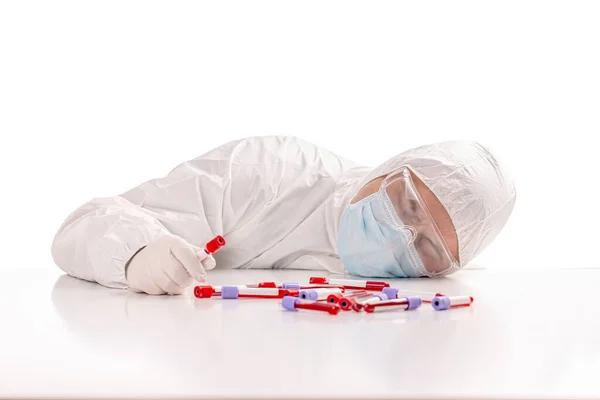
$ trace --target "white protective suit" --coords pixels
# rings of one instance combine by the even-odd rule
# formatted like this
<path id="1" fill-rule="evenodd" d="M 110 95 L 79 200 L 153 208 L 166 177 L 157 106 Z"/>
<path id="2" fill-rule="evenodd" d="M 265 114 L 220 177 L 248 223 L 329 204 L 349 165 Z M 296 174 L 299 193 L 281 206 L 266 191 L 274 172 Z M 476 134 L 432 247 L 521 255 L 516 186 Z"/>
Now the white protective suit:
<path id="1" fill-rule="evenodd" d="M 125 265 L 140 248 L 165 235 L 176 235 L 193 245 L 200 247 L 217 235 L 223 235 L 228 244 L 214 255 L 218 268 L 268 268 L 319 269 L 337 273 L 346 272 L 335 250 L 338 222 L 344 207 L 365 183 L 376 177 L 390 172 L 402 164 L 410 166 L 432 190 L 446 208 L 458 231 L 461 265 L 465 265 L 492 241 L 507 221 L 515 200 L 514 188 L 493 156 L 476 142 L 452 142 L 440 143 L 406 151 L 375 169 L 359 165 L 308 142 L 290 136 L 266 136 L 236 140 L 179 165 L 166 176 L 146 182 L 118 196 L 94 199 L 74 211 L 61 226 L 53 241 L 52 254 L 56 264 L 69 275 L 111 287 L 126 288 Z"/>

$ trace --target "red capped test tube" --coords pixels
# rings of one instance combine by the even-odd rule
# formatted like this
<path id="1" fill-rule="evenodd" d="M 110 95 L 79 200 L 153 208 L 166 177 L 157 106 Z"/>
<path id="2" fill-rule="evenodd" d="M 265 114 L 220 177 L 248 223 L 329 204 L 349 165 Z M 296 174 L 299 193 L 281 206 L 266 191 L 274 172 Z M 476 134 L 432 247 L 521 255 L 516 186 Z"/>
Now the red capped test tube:
<path id="1" fill-rule="evenodd" d="M 198 285 L 200 286 L 195 286 L 194 291 L 194 296 L 198 298 L 210 298 L 216 296 L 221 296 L 222 286 Z M 239 287 L 246 288 L 246 285 L 236 285 Z"/>
<path id="2" fill-rule="evenodd" d="M 249 287 L 275 288 L 288 289 L 306 290 L 311 289 L 318 289 L 322 288 L 327 289 L 333 289 L 337 288 L 344 292 L 344 287 L 340 286 L 323 284 L 311 284 L 303 285 L 296 283 L 286 283 L 278 284 L 274 282 L 259 282 L 258 284 L 246 285 Z"/>
<path id="3" fill-rule="evenodd" d="M 274 282 L 259 282 L 256 286 L 260 288 L 278 288 L 278 285 Z M 255 285 L 250 285 L 253 286 Z"/>
<path id="4" fill-rule="evenodd" d="M 368 294 L 370 293 L 365 290 L 355 290 L 351 291 L 346 291 L 343 293 L 334 293 L 330 294 L 327 298 L 327 302 L 333 304 L 339 304 L 340 301 L 346 296 L 348 297 L 362 295 L 370 295 Z"/>
<path id="5" fill-rule="evenodd" d="M 324 302 L 314 302 L 312 301 L 306 302 L 296 297 L 287 296 L 282 299 L 282 305 L 286 310 L 295 311 L 299 309 L 328 312 L 329 314 L 334 315 L 338 314 L 340 310 L 340 305 L 332 304 Z"/>
<path id="6" fill-rule="evenodd" d="M 390 286 L 389 283 L 382 281 L 370 281 L 362 280 L 342 279 L 322 277 L 310 277 L 309 283 L 314 284 L 321 284 L 340 285 L 347 289 L 362 289 L 378 291 L 382 291 L 383 288 Z"/>
<path id="7" fill-rule="evenodd" d="M 473 297 L 469 296 L 442 296 L 444 295 L 434 297 L 431 302 L 432 307 L 436 310 L 445 310 L 450 308 L 470 306 L 473 301 Z"/>
<path id="8" fill-rule="evenodd" d="M 207 254 L 212 254 L 218 251 L 221 247 L 225 246 L 226 242 L 224 238 L 221 235 L 217 236 L 206 244 L 204 249 Z"/>
<path id="9" fill-rule="evenodd" d="M 297 297 L 300 291 L 293 289 L 263 288 L 253 288 L 234 286 L 222 286 L 221 293 L 221 298 L 224 299 L 251 298 L 282 298 L 288 296 L 293 297 Z"/>
<path id="10" fill-rule="evenodd" d="M 341 309 L 345 311 L 346 311 L 350 310 L 353 305 L 358 301 L 361 299 L 371 298 L 372 294 L 368 292 L 365 291 L 364 293 L 358 293 L 354 295 L 345 296 L 339 300 L 339 304 Z"/>
<path id="11" fill-rule="evenodd" d="M 388 299 L 387 295 L 383 293 L 376 293 L 374 294 L 370 296 L 372 297 L 366 297 L 358 299 L 353 303 L 351 307 L 354 311 L 359 312 L 360 312 L 363 307 L 369 304 L 377 303 L 378 302 L 387 301 Z"/>
<path id="12" fill-rule="evenodd" d="M 409 297 L 405 298 L 402 298 L 383 301 L 376 303 L 368 304 L 364 306 L 364 310 L 368 313 L 381 312 L 387 311 L 402 310 L 402 311 L 415 309 L 421 306 L 422 302 L 421 297 Z"/>

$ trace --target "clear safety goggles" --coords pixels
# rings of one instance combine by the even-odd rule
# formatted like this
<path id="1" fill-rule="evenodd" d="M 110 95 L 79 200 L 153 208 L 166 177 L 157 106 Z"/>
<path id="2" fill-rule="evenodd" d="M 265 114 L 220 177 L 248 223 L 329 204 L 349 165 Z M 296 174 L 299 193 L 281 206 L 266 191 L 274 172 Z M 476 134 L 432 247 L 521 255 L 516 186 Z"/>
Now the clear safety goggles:
<path id="1" fill-rule="evenodd" d="M 444 238 L 416 187 L 412 179 L 410 170 L 406 167 L 402 167 L 387 176 L 381 184 L 380 189 L 386 193 L 394 209 L 388 211 L 398 217 L 397 228 L 410 232 L 409 246 L 413 245 L 429 276 L 446 275 L 459 269 L 459 264 L 452 254 Z"/>

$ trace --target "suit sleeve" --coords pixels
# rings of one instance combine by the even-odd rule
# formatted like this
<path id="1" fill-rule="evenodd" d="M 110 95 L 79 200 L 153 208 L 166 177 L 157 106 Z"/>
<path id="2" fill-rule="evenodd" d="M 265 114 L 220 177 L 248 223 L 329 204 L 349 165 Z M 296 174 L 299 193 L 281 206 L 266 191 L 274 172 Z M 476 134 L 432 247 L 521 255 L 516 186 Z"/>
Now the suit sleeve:
<path id="1" fill-rule="evenodd" d="M 69 275 L 113 288 L 126 288 L 125 267 L 132 256 L 143 247 L 164 235 L 176 235 L 195 245 L 202 247 L 209 240 L 218 234 L 222 234 L 243 218 L 246 210 L 231 210 L 236 207 L 228 199 L 232 196 L 238 198 L 249 195 L 243 191 L 250 189 L 245 185 L 239 185 L 232 191 L 231 178 L 240 170 L 230 161 L 242 141 L 228 143 L 197 158 L 180 164 L 166 176 L 148 181 L 118 196 L 95 198 L 81 206 L 68 216 L 58 230 L 52 242 L 51 253 L 56 265 Z"/>

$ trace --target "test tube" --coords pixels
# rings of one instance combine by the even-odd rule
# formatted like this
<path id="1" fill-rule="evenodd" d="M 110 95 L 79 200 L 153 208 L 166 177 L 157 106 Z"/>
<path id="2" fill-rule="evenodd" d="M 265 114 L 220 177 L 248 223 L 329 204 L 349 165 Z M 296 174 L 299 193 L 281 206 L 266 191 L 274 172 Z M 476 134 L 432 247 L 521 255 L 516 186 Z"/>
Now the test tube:
<path id="1" fill-rule="evenodd" d="M 198 298 L 210 298 L 214 296 L 221 296 L 222 286 L 198 285 L 200 286 L 195 286 L 194 291 L 194 296 Z M 246 285 L 236 285 L 239 287 L 246 288 Z"/>
<path id="2" fill-rule="evenodd" d="M 298 283 L 284 283 L 279 285 L 274 282 L 261 282 L 257 285 L 247 285 L 250 287 L 261 287 L 289 289 L 293 289 L 302 290 L 310 289 L 327 288 L 325 289 L 337 288 L 343 291 L 344 290 L 343 286 L 330 285 L 326 284 L 312 284 L 302 285 Z"/>
<path id="3" fill-rule="evenodd" d="M 379 302 L 388 300 L 388 298 L 386 294 L 382 293 L 376 293 L 371 296 L 372 297 L 366 298 L 361 298 L 357 300 L 356 301 L 351 307 L 354 311 L 359 312 L 360 312 L 363 307 L 369 304 L 371 304 Z"/>
<path id="4" fill-rule="evenodd" d="M 339 304 L 341 309 L 345 311 L 347 311 L 351 309 L 352 305 L 356 303 L 359 299 L 372 297 L 371 293 L 365 291 L 364 293 L 358 293 L 354 295 L 344 295 L 344 297 L 339 300 Z"/>
<path id="5" fill-rule="evenodd" d="M 334 304 L 339 304 L 340 301 L 346 296 L 369 295 L 369 294 L 370 293 L 365 290 L 356 290 L 352 291 L 346 291 L 343 293 L 336 293 L 330 294 L 327 298 L 327 302 Z"/>
<path id="6" fill-rule="evenodd" d="M 233 286 L 222 286 L 221 293 L 221 298 L 224 299 L 251 298 L 282 298 L 288 296 L 293 296 L 297 297 L 299 293 L 297 290 L 291 289 L 265 288 L 253 288 Z"/>
<path id="7" fill-rule="evenodd" d="M 389 299 L 399 298 L 412 296 L 413 297 L 420 297 L 423 302 L 429 303 L 434 297 L 439 296 L 443 296 L 443 294 L 438 293 L 400 290 L 396 288 L 386 287 L 381 291 L 387 295 Z"/>
<path id="8" fill-rule="evenodd" d="M 389 283 L 382 281 L 372 281 L 360 280 L 344 279 L 321 277 L 310 277 L 309 283 L 314 284 L 323 284 L 340 285 L 347 289 L 365 289 L 370 290 L 381 291 L 385 287 L 390 287 Z"/>
<path id="9" fill-rule="evenodd" d="M 341 290 L 337 288 L 325 289 L 327 288 L 322 288 L 318 289 L 301 290 L 298 297 L 303 300 L 311 300 L 313 301 L 326 300 L 330 294 L 341 293 Z"/>
<path id="10" fill-rule="evenodd" d="M 278 288 L 277 284 L 274 282 L 259 282 L 257 285 L 257 287 L 262 288 Z"/>
<path id="11" fill-rule="evenodd" d="M 445 310 L 450 308 L 470 306 L 473 301 L 473 297 L 469 296 L 436 296 L 431 300 L 432 307 L 436 310 Z"/>
<path id="12" fill-rule="evenodd" d="M 369 313 L 378 312 L 390 311 L 397 310 L 410 310 L 415 309 L 421 306 L 422 302 L 421 297 L 405 297 L 407 298 L 402 298 L 383 301 L 376 303 L 368 304 L 364 306 L 364 310 Z"/>
<path id="13" fill-rule="evenodd" d="M 339 305 L 322 302 L 311 302 L 313 301 L 306 302 L 296 297 L 288 297 L 290 296 L 282 298 L 282 306 L 286 309 L 292 311 L 298 311 L 298 309 L 303 309 L 317 311 L 322 311 L 327 312 L 332 315 L 337 315 L 340 309 Z"/>
<path id="14" fill-rule="evenodd" d="M 322 289 L 320 288 L 327 289 L 335 289 L 333 288 L 339 289 L 343 292 L 345 290 L 344 286 L 339 285 L 321 284 L 308 284 L 306 285 L 300 285 L 300 290 L 317 289 Z"/>
<path id="15" fill-rule="evenodd" d="M 259 282 L 258 284 L 248 285 L 248 287 L 272 288 L 291 289 L 303 290 L 304 289 L 327 288 L 334 288 L 337 286 L 327 285 L 301 285 L 297 283 L 284 283 L 279 285 L 274 282 Z M 338 287 L 341 289 L 343 287 Z"/>

